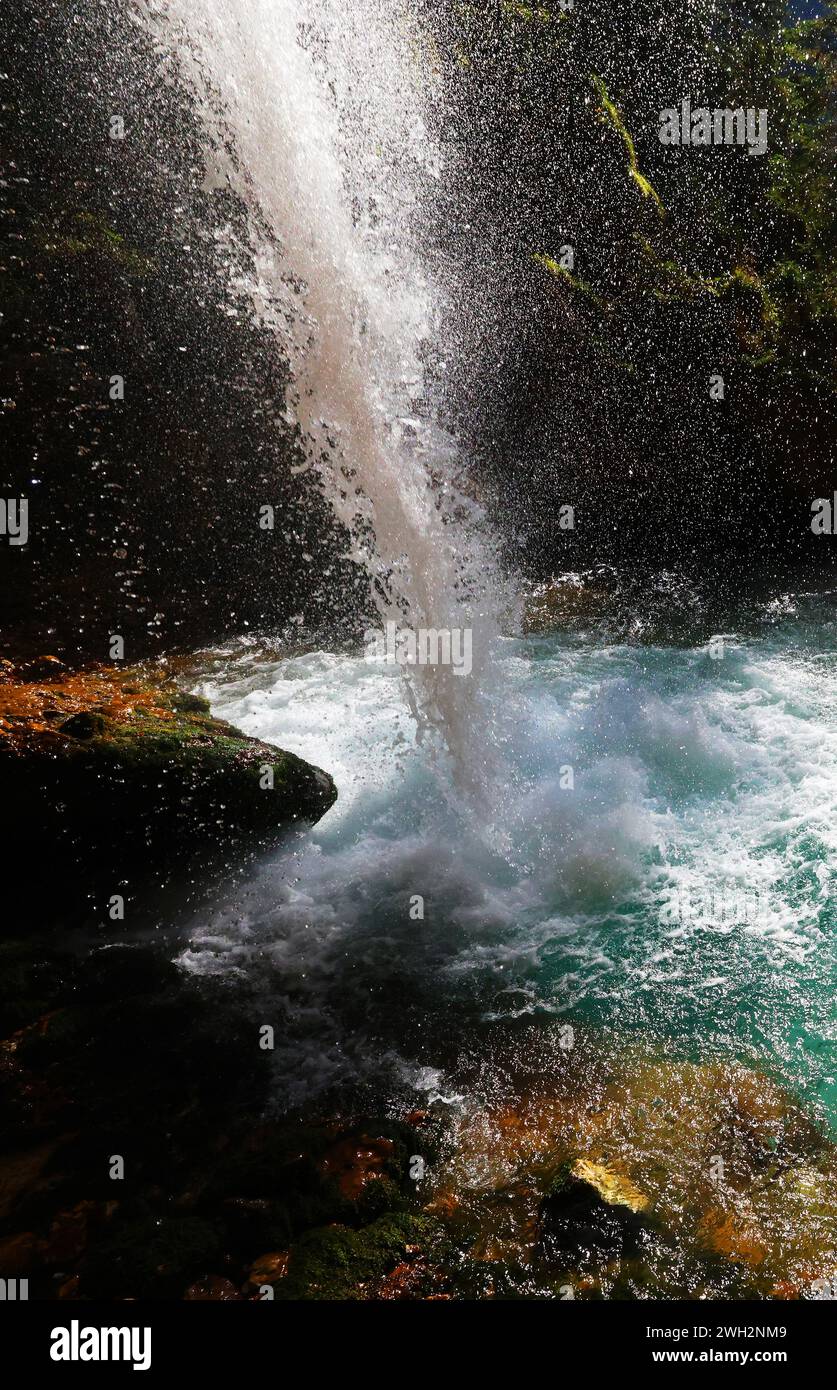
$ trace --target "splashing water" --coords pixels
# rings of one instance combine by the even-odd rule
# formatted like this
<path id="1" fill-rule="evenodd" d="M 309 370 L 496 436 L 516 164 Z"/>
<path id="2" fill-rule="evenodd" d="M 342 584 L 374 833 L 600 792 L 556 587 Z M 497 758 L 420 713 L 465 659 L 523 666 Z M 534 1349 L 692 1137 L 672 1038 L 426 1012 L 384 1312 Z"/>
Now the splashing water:
<path id="1" fill-rule="evenodd" d="M 335 809 L 299 844 L 279 853 L 194 928 L 182 963 L 192 971 L 256 976 L 284 1012 L 285 1038 L 277 1068 L 284 1093 L 297 1099 L 372 1072 L 439 1079 L 470 1026 L 528 1020 L 583 1022 L 613 1036 L 654 1039 L 693 1058 L 734 1057 L 770 1071 L 806 1095 L 822 1114 L 837 1118 L 834 1007 L 835 628 L 832 608 L 803 601 L 779 617 L 770 609 L 756 636 L 730 638 L 723 661 L 713 660 L 708 648 L 608 643 L 583 633 L 504 641 L 495 693 L 508 715 L 509 785 L 499 789 L 490 844 L 472 817 L 437 796 L 398 693 L 396 676 L 362 660 L 316 652 L 265 665 L 241 650 L 221 661 L 202 686 L 217 711 L 249 732 L 284 744 L 333 771 L 341 793 Z M 411 896 L 424 896 L 424 919 L 410 920 Z"/>
<path id="2" fill-rule="evenodd" d="M 471 630 L 473 675 L 465 679 L 450 662 L 411 667 L 406 693 L 420 729 L 434 725 L 452 757 L 460 785 L 476 794 L 475 772 L 489 757 L 490 734 L 480 702 L 481 676 L 491 661 L 500 601 L 495 567 L 480 508 L 457 487 L 458 460 L 452 441 L 433 421 L 425 399 L 424 357 L 433 351 L 436 290 L 422 269 L 416 250 L 424 184 L 441 176 L 442 158 L 430 141 L 422 110 L 435 91 L 420 32 L 395 0 L 236 0 L 176 0 L 162 12 L 150 3 L 145 12 L 165 41 L 180 40 L 184 73 L 198 95 L 217 183 L 231 182 L 250 207 L 260 276 L 248 287 L 256 313 L 278 333 L 294 375 L 288 407 L 301 430 L 310 463 L 320 470 L 337 516 L 352 536 L 353 558 L 362 560 L 369 574 L 372 597 L 382 619 L 416 631 Z M 481 721 L 479 752 L 471 734 Z M 224 145 L 228 132 L 235 156 Z"/>

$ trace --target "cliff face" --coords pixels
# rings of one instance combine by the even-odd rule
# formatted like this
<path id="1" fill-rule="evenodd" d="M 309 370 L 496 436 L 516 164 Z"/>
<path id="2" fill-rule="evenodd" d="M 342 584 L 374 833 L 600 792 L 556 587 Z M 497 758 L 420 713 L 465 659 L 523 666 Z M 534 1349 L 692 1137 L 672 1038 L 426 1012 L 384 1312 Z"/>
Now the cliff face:
<path id="1" fill-rule="evenodd" d="M 583 4 L 464 6 L 450 2 L 423 5 L 436 39 L 432 65 L 446 92 L 436 108 L 448 163 L 436 195 L 446 265 L 465 267 L 450 283 L 451 337 L 465 324 L 468 351 L 457 354 L 443 384 L 459 436 L 470 436 L 484 489 L 506 522 L 513 564 L 537 576 L 598 561 L 700 568 L 719 559 L 740 578 L 785 564 L 830 569 L 836 552 L 810 536 L 811 499 L 833 492 L 832 440 L 837 416 L 837 303 L 834 296 L 835 6 L 827 2 L 806 8 L 807 22 L 780 0 L 741 6 L 678 0 L 653 16 L 624 0 L 584 0 Z M 753 157 L 742 146 L 702 148 L 661 143 L 660 114 L 690 98 L 692 108 L 766 111 L 766 151 Z M 574 529 L 559 526 L 561 504 L 576 508 Z"/>
<path id="2" fill-rule="evenodd" d="M 0 544 L 0 626 L 8 652 L 58 651 L 62 656 L 107 660 L 110 635 L 123 636 L 128 660 L 264 624 L 276 628 L 301 613 L 311 626 L 351 605 L 355 571 L 335 558 L 341 544 L 313 474 L 291 475 L 299 440 L 284 417 L 285 364 L 276 340 L 257 325 L 244 294 L 231 285 L 252 270 L 243 209 L 207 162 L 196 118 L 170 59 L 162 60 L 131 16 L 130 4 L 35 4 L 25 0 L 6 17 L 4 102 L 0 138 L 5 178 L 0 256 L 6 345 L 0 387 L 4 497 L 28 499 L 28 544 Z M 275 508 L 273 530 L 260 526 L 263 505 Z"/>

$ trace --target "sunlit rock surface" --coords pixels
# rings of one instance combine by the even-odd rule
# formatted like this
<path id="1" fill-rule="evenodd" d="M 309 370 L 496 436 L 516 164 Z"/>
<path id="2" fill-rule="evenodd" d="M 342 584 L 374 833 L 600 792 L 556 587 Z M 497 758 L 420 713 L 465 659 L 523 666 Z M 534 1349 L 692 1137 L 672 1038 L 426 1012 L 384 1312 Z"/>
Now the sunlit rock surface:
<path id="1" fill-rule="evenodd" d="M 2 814 L 2 832 L 6 849 L 48 842 L 51 855 L 81 863 L 94 854 L 112 850 L 116 863 L 133 862 L 146 852 L 167 853 L 181 844 L 269 841 L 294 822 L 315 822 L 335 800 L 336 790 L 330 776 L 292 754 L 245 735 L 226 722 L 211 717 L 207 700 L 182 691 L 163 670 L 123 670 L 100 667 L 70 675 L 45 665 L 42 680 L 0 683 L 0 761 L 7 793 Z"/>
<path id="2" fill-rule="evenodd" d="M 428 1209 L 439 1215 L 472 1258 L 496 1266 L 496 1280 L 508 1289 L 544 1295 L 565 1286 L 570 1297 L 812 1297 L 837 1273 L 837 1175 L 834 1144 L 811 1123 L 794 1099 L 768 1078 L 735 1063 L 662 1061 L 630 1050 L 609 1059 L 589 1055 L 585 1062 L 559 1061 L 521 1094 L 464 1110 L 448 1136 L 448 1160 L 438 1177 Z"/>

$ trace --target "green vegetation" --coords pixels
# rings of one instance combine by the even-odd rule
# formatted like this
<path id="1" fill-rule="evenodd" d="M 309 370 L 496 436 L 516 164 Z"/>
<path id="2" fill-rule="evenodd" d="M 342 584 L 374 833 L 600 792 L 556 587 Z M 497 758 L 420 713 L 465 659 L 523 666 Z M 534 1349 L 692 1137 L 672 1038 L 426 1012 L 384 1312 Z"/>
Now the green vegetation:
<path id="1" fill-rule="evenodd" d="M 661 345 L 679 332 L 684 308 L 694 313 L 693 330 L 708 348 L 717 336 L 716 359 L 727 360 L 724 345 L 731 333 L 744 367 L 772 368 L 788 390 L 837 392 L 837 238 L 835 194 L 837 7 L 829 0 L 818 19 L 794 20 L 778 0 L 766 4 L 677 6 L 664 32 L 649 34 L 628 5 L 592 2 L 567 14 L 555 6 L 503 3 L 500 16 L 465 5 L 453 6 L 454 21 L 441 28 L 441 58 L 454 45 L 467 62 L 447 66 L 452 87 L 460 87 L 467 112 L 479 112 L 488 187 L 501 165 L 509 169 L 509 219 L 516 231 L 538 237 L 527 256 L 569 293 L 608 315 L 613 342 L 607 357 L 639 356 L 641 340 Z M 742 151 L 684 151 L 662 147 L 657 138 L 657 113 L 686 96 L 709 107 L 752 106 L 768 110 L 768 152 L 765 158 L 747 158 Z M 578 275 L 562 268 L 552 249 L 564 240 L 576 244 Z M 529 225 L 520 196 L 524 187 L 537 214 Z M 495 129 L 484 118 L 506 100 Z M 528 189 L 541 179 L 544 198 L 532 201 Z M 550 183 L 555 189 L 554 211 L 547 200 Z"/>
<path id="2" fill-rule="evenodd" d="M 440 1243 L 441 1231 L 437 1223 L 425 1216 L 391 1212 L 358 1231 L 338 1224 L 306 1232 L 291 1250 L 287 1277 L 276 1287 L 276 1296 L 285 1299 L 347 1300 L 360 1298 L 374 1291 L 368 1287 L 379 1281 L 407 1256 L 410 1247 L 427 1247 Z"/>
<path id="3" fill-rule="evenodd" d="M 666 211 L 658 194 L 649 181 L 640 171 L 634 141 L 619 111 L 609 97 L 605 83 L 595 73 L 590 80 L 599 97 L 601 116 L 603 121 L 611 126 L 620 136 L 625 146 L 628 157 L 628 173 L 640 190 L 644 198 L 651 198 L 660 216 L 665 219 Z"/>
<path id="4" fill-rule="evenodd" d="M 541 265 L 553 276 L 569 285 L 575 290 L 589 298 L 600 310 L 607 311 L 609 307 L 605 300 L 588 284 L 574 275 L 568 268 L 563 266 L 552 257 L 539 253 L 535 253 L 532 258 L 536 263 Z"/>
<path id="5" fill-rule="evenodd" d="M 128 244 L 123 236 L 107 225 L 103 218 L 90 211 L 75 211 L 65 218 L 65 230 L 40 224 L 33 225 L 30 232 L 31 243 L 34 249 L 45 256 L 71 259 L 84 256 L 98 257 L 111 262 L 130 276 L 143 277 L 152 273 L 154 269 L 153 261 Z"/>

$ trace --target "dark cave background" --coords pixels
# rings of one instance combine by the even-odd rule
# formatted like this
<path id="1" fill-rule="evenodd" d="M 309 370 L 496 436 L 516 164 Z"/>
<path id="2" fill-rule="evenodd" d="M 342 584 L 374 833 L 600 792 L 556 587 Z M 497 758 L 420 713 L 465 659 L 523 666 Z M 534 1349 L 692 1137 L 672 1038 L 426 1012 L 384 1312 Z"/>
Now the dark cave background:
<path id="1" fill-rule="evenodd" d="M 833 165 L 834 7 L 817 6 L 809 41 L 819 60 L 801 64 L 774 38 L 788 14 L 776 3 L 635 8 L 580 0 L 571 17 L 518 5 L 425 7 L 435 67 L 447 86 L 437 117 L 449 173 L 434 190 L 426 256 L 445 294 L 450 366 L 444 377 L 427 361 L 435 410 L 463 442 L 471 487 L 502 531 L 507 565 L 533 581 L 603 561 L 643 573 L 667 566 L 734 593 L 744 583 L 831 582 L 835 545 L 810 533 L 810 502 L 837 487 L 833 466 L 835 310 L 833 283 Z M 128 661 L 242 634 L 319 630 L 335 641 L 357 631 L 369 593 L 365 576 L 341 557 L 345 544 L 313 473 L 291 474 L 300 443 L 283 418 L 287 367 L 273 335 L 254 326 L 244 301 L 230 286 L 230 265 L 246 275 L 250 262 L 244 207 L 207 176 L 205 141 L 172 55 L 157 52 L 125 3 L 19 4 L 4 16 L 2 244 L 0 248 L 5 342 L 0 390 L 4 495 L 29 497 L 29 545 L 0 547 L 0 616 L 6 656 L 50 651 L 71 662 L 107 659 L 110 633 L 125 635 Z M 686 96 L 709 105 L 765 105 L 770 113 L 770 154 L 761 160 L 734 150 L 667 150 L 656 139 L 656 112 Z M 590 74 L 602 82 L 635 146 L 637 165 L 665 205 L 664 219 L 629 174 L 626 140 L 604 113 Z M 552 276 L 534 256 L 556 256 L 562 243 L 574 246 L 576 285 Z M 730 294 L 695 293 L 695 283 L 744 268 Z M 556 521 L 561 504 L 573 504 L 576 529 L 562 532 Z M 111 114 L 125 113 L 126 140 L 109 138 Z M 726 399 L 709 400 L 710 373 L 724 375 Z M 261 505 L 275 506 L 275 530 L 258 528 Z M 125 378 L 125 401 L 109 399 L 111 376 Z M 794 72 L 798 101 L 781 94 L 788 70 Z"/>

